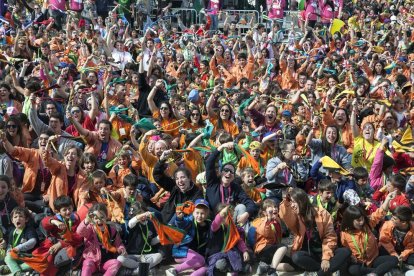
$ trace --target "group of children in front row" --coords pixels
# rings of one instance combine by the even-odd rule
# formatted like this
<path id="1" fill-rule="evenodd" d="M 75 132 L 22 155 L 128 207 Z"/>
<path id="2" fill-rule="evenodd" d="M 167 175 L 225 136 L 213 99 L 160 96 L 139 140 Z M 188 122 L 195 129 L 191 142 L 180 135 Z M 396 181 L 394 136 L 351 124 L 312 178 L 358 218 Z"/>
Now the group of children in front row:
<path id="1" fill-rule="evenodd" d="M 140 271 L 149 271 L 170 255 L 178 264 L 166 271 L 167 275 L 178 275 L 184 271 L 193 270 L 192 275 L 215 275 L 219 272 L 238 273 L 250 273 L 250 261 L 254 258 L 260 261 L 257 271 L 259 275 L 277 275 L 277 271 L 292 271 L 296 269 L 316 272 L 320 275 L 329 275 L 337 270 L 354 275 L 383 275 L 399 265 L 406 268 L 414 264 L 414 227 L 411 208 L 401 199 L 404 192 L 405 178 L 399 175 L 392 175 L 385 189 L 378 190 L 373 198 L 383 203 L 377 209 L 367 195 L 366 182 L 367 172 L 356 168 L 354 173 L 356 188 L 343 191 L 341 195 L 336 195 L 339 186 L 334 186 L 332 182 L 323 180 L 319 184 L 317 194 L 312 197 L 300 188 L 289 188 L 279 206 L 270 198 L 260 202 L 261 207 L 259 217 L 252 221 L 247 231 L 235 223 L 231 217 L 232 205 L 219 204 L 214 217 L 205 198 L 186 203 L 190 208 L 177 207 L 176 213 L 169 223 L 185 234 L 181 242 L 172 246 L 160 246 L 157 230 L 150 218 L 154 216 L 139 199 L 128 201 L 128 214 L 124 215 L 126 227 L 122 228 L 109 220 L 108 206 L 103 202 L 93 203 L 85 213 L 75 212 L 72 198 L 60 195 L 54 202 L 55 216 L 43 218 L 37 230 L 33 225 L 30 212 L 24 207 L 14 207 L 9 216 L 13 227 L 0 243 L 7 268 L 15 275 L 31 269 L 38 271 L 42 275 L 55 275 L 63 265 L 81 269 L 81 275 L 91 275 L 96 272 L 103 272 L 107 275 L 115 275 L 125 270 L 127 275 L 138 275 Z M 282 235 L 293 234 L 293 245 L 288 255 L 288 247 L 281 243 Z M 128 176 L 124 180 L 128 185 L 124 197 L 129 198 L 134 192 L 136 185 L 129 185 L 130 180 Z M 0 178 L 0 186 L 10 190 L 10 182 L 5 178 Z M 336 204 L 334 198 L 342 198 L 343 205 Z M 0 200 L 6 202 L 7 195 L 0 193 Z M 336 179 L 333 173 L 330 179 Z"/>

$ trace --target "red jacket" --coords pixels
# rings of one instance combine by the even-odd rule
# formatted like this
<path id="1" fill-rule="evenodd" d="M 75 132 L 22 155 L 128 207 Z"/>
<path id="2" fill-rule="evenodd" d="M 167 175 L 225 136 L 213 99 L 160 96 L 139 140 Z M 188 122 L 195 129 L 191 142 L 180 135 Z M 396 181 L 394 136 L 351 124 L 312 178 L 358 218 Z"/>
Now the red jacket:
<path id="1" fill-rule="evenodd" d="M 389 210 L 392 211 L 398 206 L 403 206 L 410 207 L 410 202 L 407 198 L 405 194 L 406 193 L 402 193 L 398 195 L 397 194 L 395 198 L 391 200 L 389 206 Z M 381 192 L 380 189 L 374 192 L 374 194 L 373 193 L 372 199 L 379 202 L 383 202 L 385 199 L 388 193 L 386 192 Z"/>

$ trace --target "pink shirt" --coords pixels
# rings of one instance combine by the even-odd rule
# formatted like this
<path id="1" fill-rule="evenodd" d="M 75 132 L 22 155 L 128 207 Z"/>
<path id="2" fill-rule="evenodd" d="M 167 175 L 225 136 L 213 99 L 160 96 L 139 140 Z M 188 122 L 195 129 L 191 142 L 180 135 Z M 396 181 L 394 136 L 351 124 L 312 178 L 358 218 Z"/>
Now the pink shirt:
<path id="1" fill-rule="evenodd" d="M 322 23 L 330 23 L 330 20 L 334 18 L 334 5 L 330 5 L 326 3 L 328 1 L 324 0 L 322 0 L 319 2 L 319 6 L 321 11 L 321 19 Z"/>
<path id="2" fill-rule="evenodd" d="M 217 15 L 219 11 L 219 1 L 215 2 L 214 2 L 210 0 L 209 5 L 210 6 L 209 11 L 210 9 L 209 14 L 212 15 Z"/>
<path id="3" fill-rule="evenodd" d="M 59 10 L 57 9 L 64 11 L 66 10 L 65 1 L 66 0 L 49 0 L 49 8 L 53 10 Z"/>
<path id="4" fill-rule="evenodd" d="M 304 14 L 305 16 L 305 21 L 307 17 L 312 21 L 316 21 L 318 17 L 319 13 L 318 8 L 318 0 L 307 0 L 306 2 Z"/>
<path id="5" fill-rule="evenodd" d="M 267 4 L 268 16 L 271 19 L 282 19 L 284 16 L 284 10 L 286 2 L 283 0 L 267 0 L 266 3 Z"/>

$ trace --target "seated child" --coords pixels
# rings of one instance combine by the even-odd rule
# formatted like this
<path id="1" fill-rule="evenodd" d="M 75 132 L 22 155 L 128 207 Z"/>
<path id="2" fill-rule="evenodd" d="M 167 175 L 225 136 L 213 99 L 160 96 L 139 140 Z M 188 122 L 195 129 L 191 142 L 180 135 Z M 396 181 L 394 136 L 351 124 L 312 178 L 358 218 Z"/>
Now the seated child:
<path id="1" fill-rule="evenodd" d="M 398 174 L 396 175 L 391 175 L 388 184 L 377 190 L 375 192 L 372 197 L 372 199 L 378 202 L 381 202 L 385 200 L 387 194 L 391 192 L 396 191 L 396 197 L 391 200 L 389 208 L 391 212 L 398 206 L 405 206 L 410 207 L 410 203 L 409 199 L 405 195 L 406 180 L 404 176 Z"/>
<path id="2" fill-rule="evenodd" d="M 128 222 L 128 234 L 126 248 L 128 255 L 122 256 L 118 256 L 118 261 L 120 261 L 123 266 L 132 270 L 131 275 L 138 275 L 139 271 L 139 264 L 142 262 L 149 263 L 149 269 L 152 269 L 162 261 L 162 256 L 158 251 L 158 245 L 159 241 L 157 237 L 157 233 L 152 222 L 148 219 L 153 215 L 149 212 L 144 210 L 144 208 L 140 202 L 133 202 L 129 209 L 129 217 L 131 218 Z"/>
<path id="3" fill-rule="evenodd" d="M 230 212 L 230 205 L 226 205 L 221 202 L 217 207 L 217 214 L 211 225 L 211 229 L 210 238 L 207 247 L 206 254 L 208 258 L 208 262 L 207 275 L 210 276 L 216 275 L 216 270 L 222 272 L 241 272 L 243 269 L 243 261 L 246 262 L 250 260 L 248 249 L 243 239 L 240 239 L 240 237 L 235 226 L 231 220 L 228 212 Z"/>
<path id="4" fill-rule="evenodd" d="M 249 237 L 253 234 L 253 247 L 256 257 L 260 262 L 256 274 L 259 275 L 264 274 L 271 275 L 275 275 L 276 270 L 283 271 L 294 271 L 293 267 L 286 263 L 281 263 L 287 251 L 287 247 L 281 244 L 282 235 L 282 231 L 278 214 L 278 209 L 275 202 L 272 200 L 268 199 L 263 201 L 260 214 L 262 216 L 252 221 L 252 226 L 249 230 Z"/>
<path id="5" fill-rule="evenodd" d="M 125 145 L 119 154 L 116 165 L 114 165 L 108 175 L 108 176 L 112 181 L 112 185 L 110 186 L 111 190 L 116 190 L 123 187 L 123 180 L 125 176 L 131 174 L 138 175 L 139 169 L 139 163 L 131 158 L 131 151 L 126 149 L 125 147 L 130 147 Z"/>
<path id="6" fill-rule="evenodd" d="M 343 246 L 348 248 L 352 251 L 351 259 L 351 263 L 348 268 L 348 272 L 352 275 L 364 275 L 368 274 L 377 275 L 383 275 L 398 266 L 398 259 L 394 256 L 379 256 L 378 242 L 372 230 L 385 216 L 388 210 L 389 204 L 392 199 L 396 195 L 396 191 L 388 194 L 385 200 L 379 209 L 378 209 L 369 217 L 367 217 L 362 209 L 356 206 L 349 206 L 345 211 L 342 218 L 341 231 L 341 241 Z"/>
<path id="7" fill-rule="evenodd" d="M 84 238 L 85 248 L 83 252 L 83 260 L 81 276 L 91 276 L 96 272 L 103 272 L 108 276 L 115 276 L 122 264 L 117 259 L 118 255 L 126 255 L 126 249 L 122 243 L 121 238 L 115 227 L 115 226 L 108 224 L 108 211 L 106 205 L 102 203 L 95 203 L 91 208 L 87 216 L 84 221 L 80 223 L 76 231 L 78 235 Z"/>
<path id="8" fill-rule="evenodd" d="M 206 221 L 209 213 L 209 205 L 207 201 L 203 199 L 196 199 L 193 213 L 189 215 L 185 215 L 182 211 L 177 210 L 176 215 L 171 219 L 171 224 L 188 232 L 181 245 L 173 247 L 173 256 L 178 265 L 166 271 L 166 276 L 175 276 L 184 271 L 191 269 L 193 270 L 192 275 L 204 275 L 206 271 L 204 255 L 206 249 L 209 230 L 210 226 L 210 222 Z"/>
<path id="9" fill-rule="evenodd" d="M 385 222 L 381 228 L 380 233 L 379 242 L 382 247 L 380 248 L 380 252 L 383 255 L 389 255 L 397 257 L 399 261 L 401 261 L 409 265 L 414 265 L 414 223 L 412 222 L 412 218 L 413 212 L 409 207 L 403 206 L 398 206 L 393 210 L 391 220 Z"/>
<path id="10" fill-rule="evenodd" d="M 241 174 L 242 183 L 241 185 L 243 189 L 246 193 L 256 204 L 260 204 L 262 201 L 262 195 L 260 191 L 257 187 L 255 187 L 256 183 L 254 177 L 255 173 L 253 169 L 249 167 L 248 167 L 244 169 L 243 170 Z"/>
<path id="11" fill-rule="evenodd" d="M 366 200 L 371 198 L 374 191 L 369 184 L 368 179 L 368 171 L 363 167 L 355 167 L 353 171 L 353 176 L 355 181 L 357 185 L 357 190 L 358 195 L 362 200 Z"/>
<path id="12" fill-rule="evenodd" d="M 76 249 L 82 245 L 82 238 L 75 233 L 80 221 L 79 217 L 73 212 L 73 206 L 72 199 L 67 196 L 60 196 L 53 201 L 54 208 L 58 213 L 55 215 L 50 217 L 46 217 L 41 221 L 41 225 L 45 231 L 47 238 L 41 243 L 39 247 L 34 250 L 32 254 L 39 254 L 48 253 L 49 255 L 47 259 L 49 263 L 49 267 L 44 273 L 44 275 L 56 275 L 58 266 L 63 265 L 59 263 L 61 258 L 56 258 L 56 262 L 54 257 L 65 255 L 70 258 L 75 258 L 76 254 Z M 68 261 L 68 258 L 64 259 Z"/>
<path id="13" fill-rule="evenodd" d="M 327 179 L 324 179 L 319 182 L 318 187 L 318 194 L 316 195 L 311 198 L 311 203 L 316 207 L 322 207 L 326 210 L 331 214 L 333 220 L 335 221 L 337 211 L 339 206 L 338 205 L 336 201 L 334 196 L 335 186 L 331 181 Z"/>
<path id="14" fill-rule="evenodd" d="M 30 266 L 25 263 L 17 258 L 18 259 L 13 258 L 19 256 L 19 254 L 26 253 L 31 253 L 37 244 L 38 242 L 38 236 L 36 230 L 32 227 L 27 224 L 31 216 L 29 210 L 25 208 L 19 207 L 15 207 L 11 213 L 12 222 L 14 226 L 9 234 L 8 241 L 9 245 L 7 254 L 5 258 L 5 262 L 13 275 L 17 274 L 19 272 L 30 270 Z M 12 250 L 15 254 L 11 254 Z"/>

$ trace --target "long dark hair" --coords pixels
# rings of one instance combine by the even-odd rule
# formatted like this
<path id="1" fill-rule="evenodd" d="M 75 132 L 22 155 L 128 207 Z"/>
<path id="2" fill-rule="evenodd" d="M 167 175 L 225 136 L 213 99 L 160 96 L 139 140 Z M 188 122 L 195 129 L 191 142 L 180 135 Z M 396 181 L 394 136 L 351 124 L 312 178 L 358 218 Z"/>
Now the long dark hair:
<path id="1" fill-rule="evenodd" d="M 23 139 L 22 134 L 22 129 L 20 121 L 14 116 L 10 116 L 5 125 L 3 126 L 7 129 L 7 125 L 9 122 L 13 122 L 17 127 L 17 135 L 20 136 L 21 139 Z M 6 132 L 6 137 L 9 142 L 13 144 L 13 136 L 12 138 L 7 130 Z M 14 146 L 16 146 L 15 144 Z"/>
<path id="2" fill-rule="evenodd" d="M 326 133 L 328 129 L 329 128 L 333 128 L 336 130 L 337 136 L 334 142 L 335 145 L 338 142 L 339 138 L 339 132 L 338 127 L 334 125 L 331 125 L 326 128 L 324 135 L 322 139 L 322 152 L 326 155 L 331 157 L 331 153 L 332 145 L 328 142 L 326 137 Z"/>
<path id="3" fill-rule="evenodd" d="M 298 204 L 299 210 L 299 214 L 304 220 L 306 227 L 309 228 L 313 227 L 315 220 L 316 212 L 315 208 L 310 201 L 308 196 L 304 190 L 298 188 L 294 188 L 290 193 L 290 197 Z"/>
<path id="4" fill-rule="evenodd" d="M 202 113 L 199 107 L 194 105 L 190 105 L 189 110 L 189 114 L 188 112 L 187 119 L 188 123 L 191 123 L 191 115 L 193 111 L 198 111 L 200 115 L 199 118 L 198 123 L 197 121 L 198 126 L 203 127 L 205 126 L 205 122 L 204 122 L 202 117 Z"/>
<path id="5" fill-rule="evenodd" d="M 354 226 L 354 220 L 358 219 L 362 217 L 363 217 L 365 222 L 365 226 L 367 226 L 370 228 L 368 216 L 367 218 L 365 211 L 357 206 L 350 206 L 345 209 L 345 210 L 342 216 L 341 231 L 352 231 L 356 230 Z"/>
<path id="6" fill-rule="evenodd" d="M 165 101 L 161 102 L 159 107 L 160 109 L 163 104 L 167 105 L 167 108 L 168 106 L 170 113 L 169 111 L 168 119 L 173 119 L 175 118 L 173 109 L 171 105 L 168 101 Z M 163 119 L 165 118 L 160 117 Z"/>
<path id="7" fill-rule="evenodd" d="M 220 106 L 219 112 L 220 114 L 220 110 L 225 106 L 227 106 L 229 108 L 230 112 L 229 116 L 229 120 L 231 120 L 233 116 L 233 110 L 230 105 L 231 104 L 226 103 L 221 105 Z M 224 126 L 223 121 L 219 113 L 217 124 L 217 129 L 224 129 Z"/>

